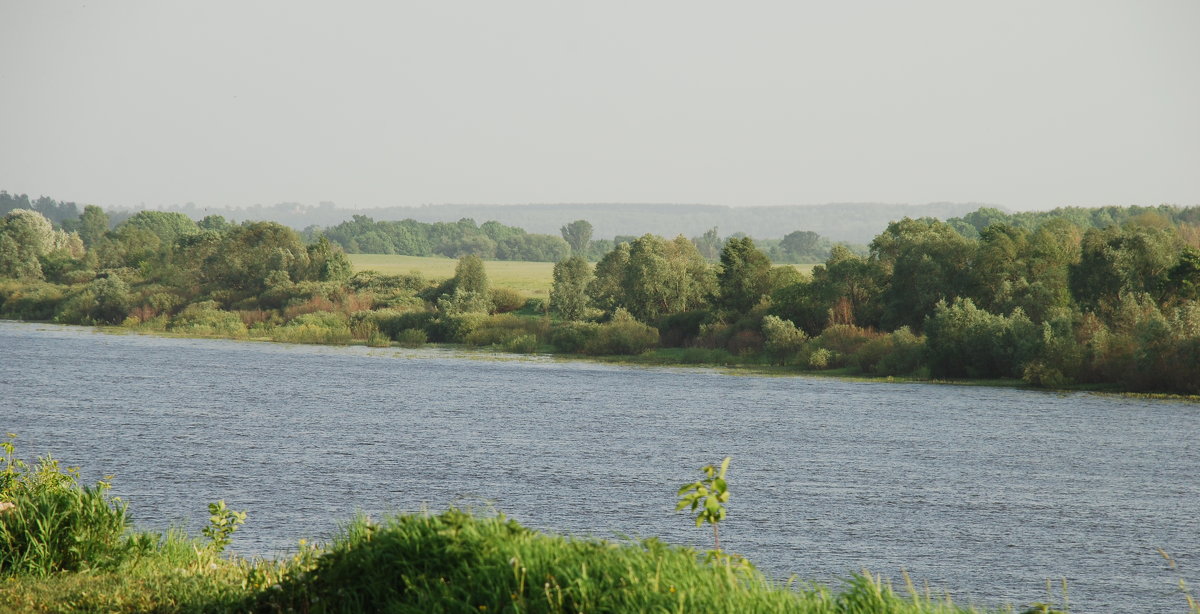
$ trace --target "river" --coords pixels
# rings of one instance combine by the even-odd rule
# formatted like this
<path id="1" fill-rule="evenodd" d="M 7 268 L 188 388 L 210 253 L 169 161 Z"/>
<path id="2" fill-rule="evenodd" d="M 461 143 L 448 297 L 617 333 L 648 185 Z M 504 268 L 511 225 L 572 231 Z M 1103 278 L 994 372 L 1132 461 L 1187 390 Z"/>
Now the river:
<path id="1" fill-rule="evenodd" d="M 104 333 L 96 329 L 0 321 L 0 432 L 16 432 L 21 455 L 52 453 L 93 480 L 109 473 L 140 528 L 185 526 L 197 535 L 206 518 L 205 503 L 221 499 L 250 516 L 235 537 L 233 549 L 244 555 L 281 556 L 301 538 L 324 539 L 358 511 L 376 516 L 395 511 L 441 510 L 450 505 L 504 513 L 531 527 L 576 535 L 650 537 L 704 549 L 712 537 L 673 509 L 677 487 L 700 476 L 698 467 L 731 455 L 729 517 L 722 525 L 722 546 L 749 558 L 772 577 L 832 582 L 863 568 L 897 579 L 902 571 L 963 603 L 993 606 L 1047 600 L 1046 581 L 1067 581 L 1072 612 L 1186 611 L 1186 604 L 1156 547 L 1170 550 L 1193 585 L 1200 585 L 1200 404 L 982 387 L 847 381 L 827 378 L 738 376 L 705 369 L 646 368 L 443 350 L 310 346 Z"/>

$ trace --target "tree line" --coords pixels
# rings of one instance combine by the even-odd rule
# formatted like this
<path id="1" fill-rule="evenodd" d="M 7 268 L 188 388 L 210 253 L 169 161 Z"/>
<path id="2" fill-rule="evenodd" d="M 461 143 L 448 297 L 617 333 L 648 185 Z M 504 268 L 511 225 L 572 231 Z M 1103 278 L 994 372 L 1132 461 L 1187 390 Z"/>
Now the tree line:
<path id="1" fill-rule="evenodd" d="M 1019 378 L 1038 386 L 1115 386 L 1131 390 L 1200 392 L 1200 238 L 1197 208 L 1135 209 L 1107 213 L 1121 223 L 1081 225 L 1068 216 L 991 222 L 971 234 L 957 220 L 905 219 L 889 224 L 861 253 L 836 244 L 810 275 L 776 264 L 760 244 L 743 235 L 722 239 L 715 260 L 705 255 L 706 238 L 666 238 L 650 234 L 606 242 L 591 240 L 591 225 L 582 219 L 562 227 L 548 302 L 489 285 L 480 253 L 465 247 L 483 236 L 499 248 L 507 238 L 532 236 L 491 222 L 477 226 L 470 220 L 438 226 L 438 234 L 463 247 L 456 276 L 447 280 L 352 271 L 336 234 L 318 233 L 310 240 L 275 222 L 231 223 L 216 215 L 197 221 L 177 212 L 141 211 L 114 225 L 101 208 L 89 206 L 57 227 L 38 210 L 13 209 L 0 220 L 0 316 L 26 319 L 122 325 L 150 330 L 330 343 L 358 340 L 373 344 L 448 342 L 495 346 L 506 350 L 635 355 L 675 362 L 773 364 L 786 368 L 934 378 Z M 992 213 L 964 217 L 979 223 Z M 363 228 L 381 224 L 362 219 Z"/>

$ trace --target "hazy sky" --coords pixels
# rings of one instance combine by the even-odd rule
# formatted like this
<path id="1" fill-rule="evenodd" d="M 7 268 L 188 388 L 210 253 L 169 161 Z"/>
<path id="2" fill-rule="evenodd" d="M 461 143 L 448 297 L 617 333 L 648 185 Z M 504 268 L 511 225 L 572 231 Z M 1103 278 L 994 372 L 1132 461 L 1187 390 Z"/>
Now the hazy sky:
<path id="1" fill-rule="evenodd" d="M 208 206 L 330 201 L 358 207 L 436 203 L 683 202 L 738 205 L 843 202 L 983 201 L 1017 209 L 1066 205 L 1200 203 L 1200 1 L 697 2 L 442 1 L 414 2 L 60 2 L 0 0 L 0 189 L 111 206 L 194 202 Z"/>

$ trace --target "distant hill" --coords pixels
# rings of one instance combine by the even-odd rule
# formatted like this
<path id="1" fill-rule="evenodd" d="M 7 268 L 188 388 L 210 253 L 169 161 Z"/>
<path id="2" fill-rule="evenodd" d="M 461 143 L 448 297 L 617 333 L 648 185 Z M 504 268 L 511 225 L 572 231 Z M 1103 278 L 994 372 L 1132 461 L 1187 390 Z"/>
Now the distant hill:
<path id="1" fill-rule="evenodd" d="M 534 233 L 557 234 L 565 223 L 584 218 L 593 225 L 595 238 L 651 233 L 667 236 L 698 236 L 715 226 L 723 237 L 740 232 L 760 239 L 778 239 L 795 230 L 813 231 L 832 240 L 866 244 L 890 222 L 905 217 L 935 217 L 943 220 L 961 216 L 989 205 L 978 203 L 934 203 L 919 205 L 871 203 L 835 203 L 819 205 L 759 206 L 742 207 L 687 204 L 606 204 L 432 205 L 362 209 L 341 209 L 328 202 L 315 206 L 286 203 L 278 205 L 228 209 L 203 208 L 192 205 L 172 208 L 198 219 L 214 213 L 238 220 L 272 220 L 300 229 L 314 225 L 328 227 L 349 219 L 354 215 L 365 215 L 377 221 L 412 219 L 423 222 L 451 222 L 470 217 L 478 223 L 493 220 Z"/>

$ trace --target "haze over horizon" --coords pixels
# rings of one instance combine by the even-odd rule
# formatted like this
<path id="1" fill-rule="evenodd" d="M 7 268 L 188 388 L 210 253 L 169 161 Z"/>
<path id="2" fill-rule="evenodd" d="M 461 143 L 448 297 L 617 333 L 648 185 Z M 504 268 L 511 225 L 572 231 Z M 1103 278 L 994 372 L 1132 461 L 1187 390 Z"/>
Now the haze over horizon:
<path id="1" fill-rule="evenodd" d="M 1200 204 L 1200 3 L 1189 0 L 978 4 L 947 1 L 723 4 L 708 2 L 569 4 L 546 1 L 505 3 L 399 3 L 233 2 L 3 3 L 0 18 L 9 26 L 0 42 L 0 78 L 9 94 L 0 99 L 0 189 L 110 207 L 196 205 L 217 208 L 330 201 L 345 209 L 432 204 L 693 203 L 735 206 L 838 203 L 988 203 L 1015 210 L 1061 206 Z"/>

